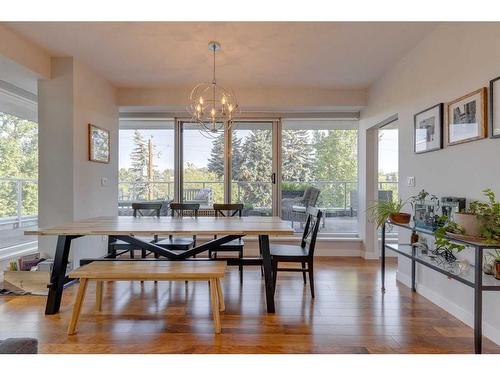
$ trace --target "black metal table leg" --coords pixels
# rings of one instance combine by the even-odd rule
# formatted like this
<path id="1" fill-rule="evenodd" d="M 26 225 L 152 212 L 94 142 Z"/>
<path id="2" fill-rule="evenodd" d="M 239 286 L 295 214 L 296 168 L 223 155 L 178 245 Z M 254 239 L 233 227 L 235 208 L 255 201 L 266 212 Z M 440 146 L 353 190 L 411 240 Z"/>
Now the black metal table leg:
<path id="1" fill-rule="evenodd" d="M 274 288 L 272 268 L 270 252 L 269 245 L 269 235 L 259 235 L 259 245 L 260 251 L 262 255 L 262 259 L 264 271 L 266 293 L 267 313 L 275 313 L 274 292 Z"/>
<path id="2" fill-rule="evenodd" d="M 68 236 L 60 235 L 58 237 L 53 267 L 50 280 L 48 295 L 45 313 L 47 315 L 56 314 L 59 310 L 64 286 L 66 279 L 66 271 L 71 242 L 71 240 L 80 236 Z"/>
<path id="3" fill-rule="evenodd" d="M 475 254 L 475 275 L 474 298 L 474 346 L 476 354 L 481 354 L 482 350 L 482 274 L 483 248 L 477 247 Z"/>
<path id="4" fill-rule="evenodd" d="M 116 238 L 112 236 L 108 236 L 108 256 L 112 258 L 116 258 L 117 254 L 116 252 L 116 248 L 113 246 L 111 244 L 116 241 Z"/>
<path id="5" fill-rule="evenodd" d="M 381 231 L 381 284 L 382 284 L 381 288 L 382 292 L 385 292 L 385 238 L 386 226 L 385 222 L 382 226 Z"/>
<path id="6" fill-rule="evenodd" d="M 416 247 L 412 245 L 412 250 L 411 269 L 411 290 L 414 292 L 416 292 L 416 263 L 415 259 L 416 255 Z"/>

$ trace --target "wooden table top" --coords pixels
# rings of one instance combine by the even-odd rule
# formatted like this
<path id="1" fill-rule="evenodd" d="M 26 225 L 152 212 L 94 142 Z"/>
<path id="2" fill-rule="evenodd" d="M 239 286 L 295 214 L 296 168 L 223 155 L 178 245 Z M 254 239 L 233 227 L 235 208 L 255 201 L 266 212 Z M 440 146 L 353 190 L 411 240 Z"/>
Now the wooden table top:
<path id="1" fill-rule="evenodd" d="M 178 280 L 194 279 L 207 280 L 211 278 L 220 278 L 224 277 L 226 266 L 226 262 L 216 261 L 190 261 L 160 262 L 154 261 L 101 261 L 93 262 L 78 268 L 71 272 L 68 277 L 75 278 L 82 278 L 106 280 Z"/>
<path id="2" fill-rule="evenodd" d="M 127 236 L 132 235 L 215 235 L 267 235 L 282 236 L 293 235 L 293 230 L 289 224 L 278 217 L 218 217 L 200 217 L 196 218 L 186 217 L 182 218 L 160 217 L 145 217 L 115 216 L 113 217 L 99 217 L 72 222 L 52 227 L 25 231 L 24 235 L 123 235 Z"/>

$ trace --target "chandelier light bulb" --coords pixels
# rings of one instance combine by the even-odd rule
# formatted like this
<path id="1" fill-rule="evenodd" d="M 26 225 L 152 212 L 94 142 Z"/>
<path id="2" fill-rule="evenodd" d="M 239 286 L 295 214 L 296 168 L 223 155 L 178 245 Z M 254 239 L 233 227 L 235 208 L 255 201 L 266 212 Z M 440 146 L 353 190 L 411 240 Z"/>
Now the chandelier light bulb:
<path id="1" fill-rule="evenodd" d="M 203 105 L 204 104 L 204 100 L 203 97 L 200 97 L 199 100 L 200 105 Z"/>

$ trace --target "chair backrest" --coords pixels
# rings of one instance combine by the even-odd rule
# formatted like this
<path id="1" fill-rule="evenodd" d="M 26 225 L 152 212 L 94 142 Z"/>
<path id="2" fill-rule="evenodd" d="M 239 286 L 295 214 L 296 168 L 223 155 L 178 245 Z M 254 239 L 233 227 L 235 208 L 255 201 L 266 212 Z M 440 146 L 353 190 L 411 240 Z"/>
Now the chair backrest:
<path id="1" fill-rule="evenodd" d="M 226 217 L 226 216 L 230 217 L 234 217 L 236 216 L 241 217 L 244 206 L 243 204 L 213 204 L 213 208 L 215 212 L 215 217 L 220 217 L 218 216 Z"/>
<path id="2" fill-rule="evenodd" d="M 138 202 L 136 203 L 132 203 L 133 215 L 134 217 L 143 216 L 155 216 L 159 217 L 163 203 L 159 202 Z"/>
<path id="3" fill-rule="evenodd" d="M 318 209 L 314 207 L 308 207 L 306 211 L 307 218 L 302 238 L 301 246 L 308 249 L 308 255 L 313 256 L 318 232 L 319 230 L 321 220 L 323 213 Z"/>
<path id="4" fill-rule="evenodd" d="M 305 207 L 314 206 L 315 206 L 318 200 L 319 194 L 320 196 L 321 191 L 314 187 L 311 186 L 307 187 L 302 198 L 302 201 Z"/>
<path id="5" fill-rule="evenodd" d="M 185 216 L 198 217 L 198 211 L 200 207 L 200 203 L 170 203 L 171 216 L 174 217 L 183 217 Z"/>

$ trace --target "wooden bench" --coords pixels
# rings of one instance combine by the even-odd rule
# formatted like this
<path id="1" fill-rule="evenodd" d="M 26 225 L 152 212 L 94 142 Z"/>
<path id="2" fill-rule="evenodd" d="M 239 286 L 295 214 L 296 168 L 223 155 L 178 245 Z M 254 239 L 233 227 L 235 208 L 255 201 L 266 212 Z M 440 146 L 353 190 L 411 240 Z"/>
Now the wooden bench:
<path id="1" fill-rule="evenodd" d="M 216 261 L 156 261 L 96 261 L 76 269 L 70 273 L 68 277 L 81 279 L 68 329 L 68 336 L 76 333 L 76 328 L 87 286 L 89 280 L 96 280 L 96 309 L 100 312 L 102 304 L 102 287 L 103 281 L 144 281 L 148 280 L 157 281 L 171 281 L 175 280 L 192 281 L 209 281 L 212 310 L 216 333 L 221 333 L 220 312 L 225 309 L 220 279 L 224 277 L 226 266 L 226 262 Z"/>

